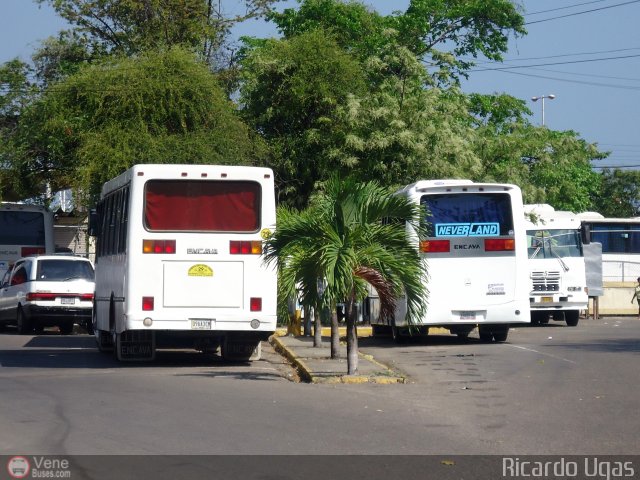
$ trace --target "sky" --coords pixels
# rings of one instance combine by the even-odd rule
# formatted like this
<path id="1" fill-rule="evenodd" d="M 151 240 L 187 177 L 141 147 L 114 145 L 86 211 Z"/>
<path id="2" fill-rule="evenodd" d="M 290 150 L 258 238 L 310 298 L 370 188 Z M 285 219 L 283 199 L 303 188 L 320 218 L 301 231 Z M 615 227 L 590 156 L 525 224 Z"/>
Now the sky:
<path id="1" fill-rule="evenodd" d="M 636 25 L 640 19 L 640 0 L 515 0 L 525 16 L 527 36 L 510 39 L 509 49 L 502 64 L 489 63 L 481 57 L 462 85 L 463 91 L 483 93 L 506 93 L 526 101 L 533 113 L 531 121 L 541 125 L 543 103 L 545 125 L 554 130 L 574 130 L 588 142 L 597 144 L 601 150 L 612 152 L 608 159 L 594 162 L 594 168 L 613 167 L 640 170 L 640 28 Z M 47 5 L 39 5 L 31 0 L 0 0 L 0 64 L 18 56 L 26 62 L 42 40 L 64 28 L 65 24 Z M 382 15 L 406 8 L 410 0 L 363 0 Z M 237 32 L 259 36 L 277 36 L 273 27 L 260 22 L 245 26 Z M 532 97 L 547 97 L 552 95 L 556 98 L 533 102 Z M 296 6 L 296 1 L 286 0 L 282 6 Z"/>

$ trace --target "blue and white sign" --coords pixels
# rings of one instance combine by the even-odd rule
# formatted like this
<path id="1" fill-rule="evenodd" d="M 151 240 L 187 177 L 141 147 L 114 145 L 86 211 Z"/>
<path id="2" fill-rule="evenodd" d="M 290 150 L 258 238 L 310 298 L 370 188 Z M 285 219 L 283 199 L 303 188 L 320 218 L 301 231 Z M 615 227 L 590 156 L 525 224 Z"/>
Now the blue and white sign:
<path id="1" fill-rule="evenodd" d="M 498 236 L 500 230 L 498 222 L 482 222 L 480 223 L 458 223 L 436 224 L 435 227 L 435 236 L 438 237 L 442 236 L 455 237 L 491 236 Z"/>

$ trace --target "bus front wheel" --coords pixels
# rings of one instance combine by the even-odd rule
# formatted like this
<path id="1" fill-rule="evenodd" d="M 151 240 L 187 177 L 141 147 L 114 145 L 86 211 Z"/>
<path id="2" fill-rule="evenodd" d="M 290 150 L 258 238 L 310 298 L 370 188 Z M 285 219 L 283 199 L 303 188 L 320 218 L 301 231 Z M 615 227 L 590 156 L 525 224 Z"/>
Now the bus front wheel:
<path id="1" fill-rule="evenodd" d="M 578 325 L 579 321 L 579 311 L 577 310 L 568 310 L 564 312 L 565 314 L 565 319 L 567 326 L 569 326 L 574 327 Z"/>

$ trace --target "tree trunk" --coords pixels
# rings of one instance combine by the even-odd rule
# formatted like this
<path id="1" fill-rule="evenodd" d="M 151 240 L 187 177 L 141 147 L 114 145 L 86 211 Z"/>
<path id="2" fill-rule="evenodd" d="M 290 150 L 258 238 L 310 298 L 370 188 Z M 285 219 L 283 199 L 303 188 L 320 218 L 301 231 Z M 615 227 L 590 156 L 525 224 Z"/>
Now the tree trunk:
<path id="1" fill-rule="evenodd" d="M 317 307 L 314 310 L 314 347 L 322 347 L 322 334 L 321 313 L 321 309 Z"/>
<path id="2" fill-rule="evenodd" d="M 357 312 L 355 306 L 354 298 L 350 298 L 345 305 L 346 310 L 347 336 L 347 353 L 348 375 L 353 375 L 357 374 L 358 368 L 358 349 L 357 326 L 356 320 Z"/>
<path id="3" fill-rule="evenodd" d="M 331 358 L 335 359 L 339 358 L 339 325 L 337 313 L 335 304 L 331 309 Z"/>
<path id="4" fill-rule="evenodd" d="M 311 319 L 312 311 L 315 310 L 311 307 L 307 305 L 303 306 L 304 315 L 303 324 L 303 334 L 306 338 L 311 336 Z"/>

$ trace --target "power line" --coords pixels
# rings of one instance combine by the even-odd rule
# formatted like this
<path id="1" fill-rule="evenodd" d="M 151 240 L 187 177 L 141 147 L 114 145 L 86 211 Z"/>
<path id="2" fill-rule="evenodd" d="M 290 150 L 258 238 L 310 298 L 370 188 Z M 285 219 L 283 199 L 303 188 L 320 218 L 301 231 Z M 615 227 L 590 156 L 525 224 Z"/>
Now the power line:
<path id="1" fill-rule="evenodd" d="M 575 16 L 587 13 L 591 13 L 594 12 L 621 6 L 632 4 L 640 2 L 640 0 L 634 0 L 626 2 L 598 8 L 574 13 L 545 19 L 528 22 L 525 22 L 524 25 L 528 25 L 545 22 L 553 20 Z"/>
<path id="2" fill-rule="evenodd" d="M 542 75 L 528 74 L 520 72 L 508 71 L 501 71 L 501 73 L 504 73 L 528 77 L 552 80 L 569 83 L 589 85 L 590 86 L 595 86 L 613 88 L 627 90 L 639 91 L 640 87 L 606 84 L 602 83 L 565 79 L 561 78 Z"/>
<path id="3" fill-rule="evenodd" d="M 632 47 L 628 48 L 601 51 L 585 52 L 571 53 L 536 57 L 514 58 L 508 58 L 501 61 L 476 61 L 476 59 L 467 57 L 463 57 L 464 60 L 481 64 L 494 64 L 498 65 L 510 62 L 514 62 L 536 60 L 540 60 L 556 58 L 560 58 L 574 56 L 594 55 L 608 53 L 614 53 L 618 52 L 640 50 L 640 47 Z"/>
<path id="4" fill-rule="evenodd" d="M 600 3 L 603 1 L 607 1 L 605 0 L 592 0 L 594 1 L 585 2 L 568 6 L 551 9 L 535 12 L 526 13 L 525 16 L 531 15 L 535 15 L 543 13 L 547 13 L 561 10 L 573 8 L 579 6 L 587 5 L 595 3 Z"/>
<path id="5" fill-rule="evenodd" d="M 494 71 L 498 71 L 522 68 L 527 68 L 543 66 L 563 65 L 594 62 L 632 58 L 640 57 L 640 53 L 635 55 L 630 55 L 613 57 L 609 57 L 593 59 L 576 60 L 563 62 L 555 62 L 538 64 L 526 65 L 518 65 L 494 68 L 476 69 L 469 70 L 469 72 Z"/>

